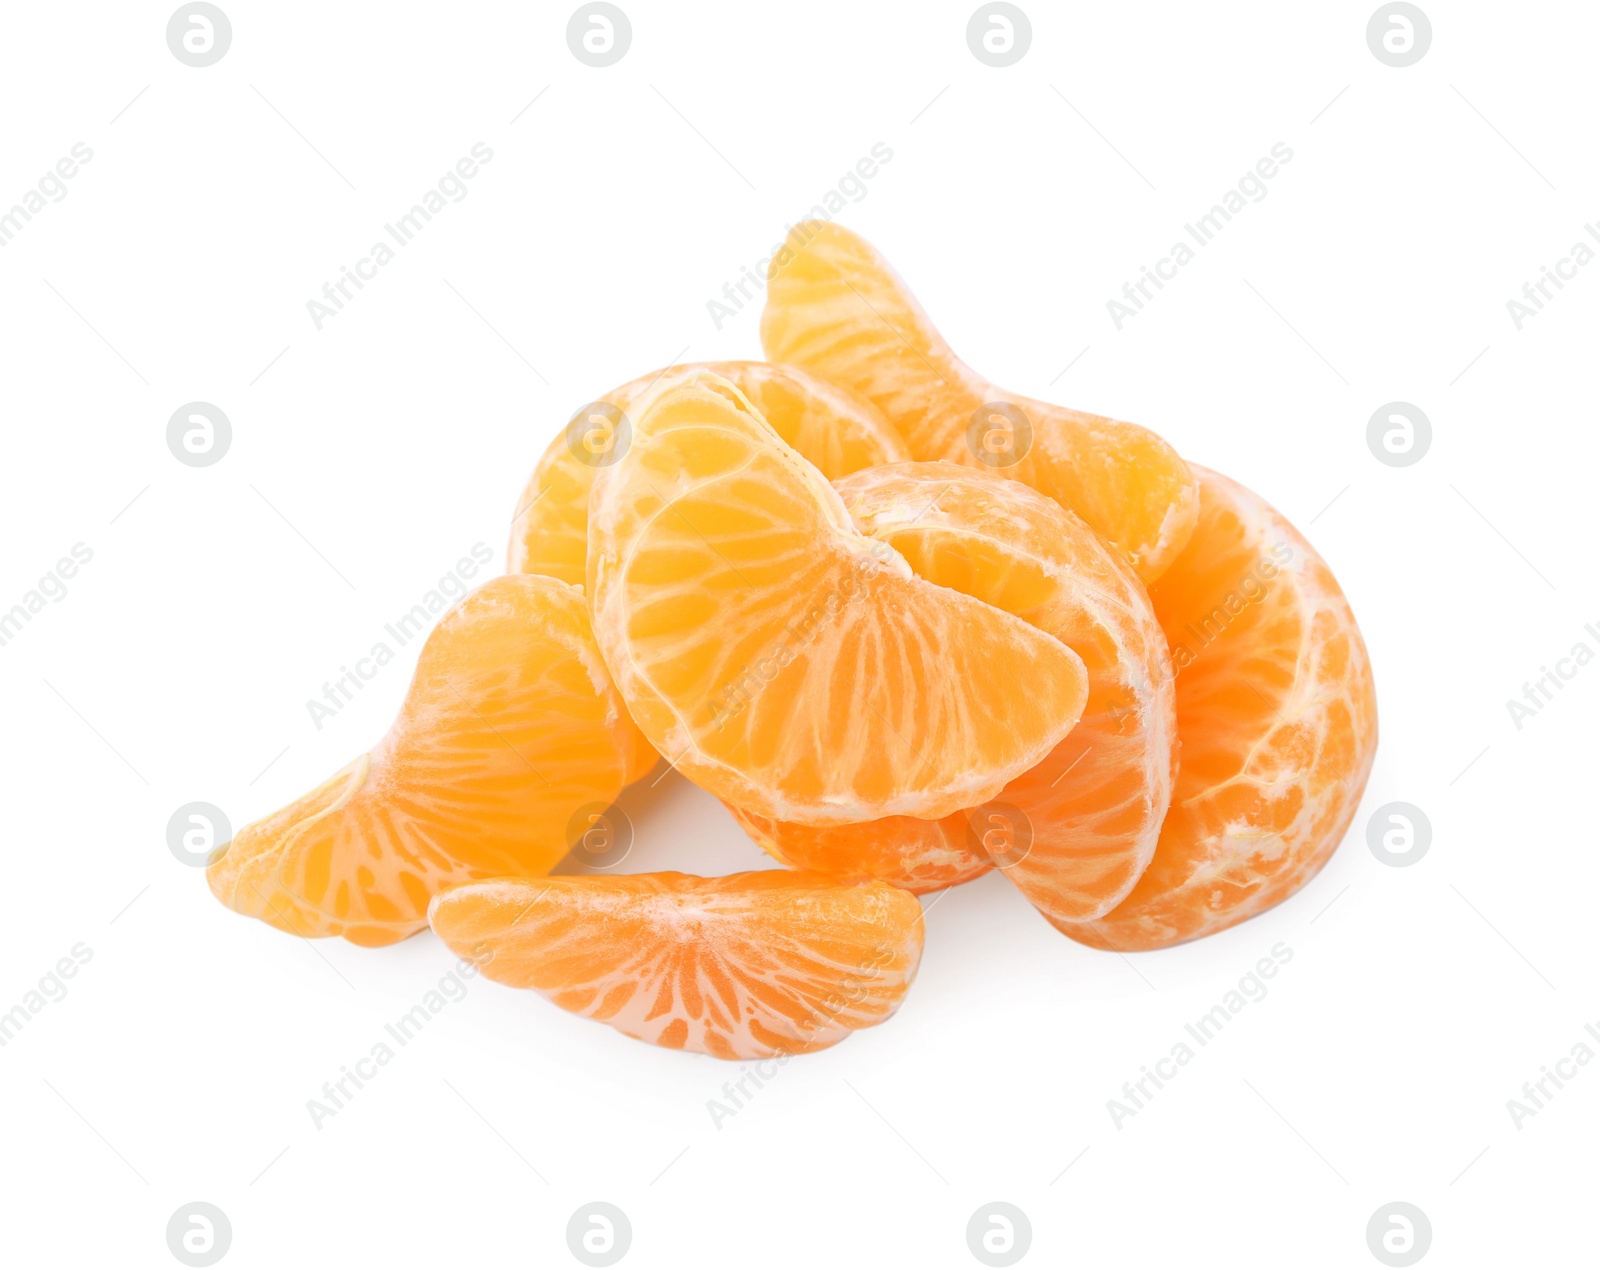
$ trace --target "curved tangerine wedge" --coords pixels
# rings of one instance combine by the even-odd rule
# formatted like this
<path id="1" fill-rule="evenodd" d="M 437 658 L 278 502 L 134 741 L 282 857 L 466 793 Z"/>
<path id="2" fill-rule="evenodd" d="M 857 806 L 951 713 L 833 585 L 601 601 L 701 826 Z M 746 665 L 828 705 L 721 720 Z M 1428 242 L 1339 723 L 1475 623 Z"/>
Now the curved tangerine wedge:
<path id="1" fill-rule="evenodd" d="M 877 408 L 860 396 L 799 367 L 749 361 L 677 364 L 635 379 L 590 404 L 546 448 L 519 500 L 508 548 L 508 571 L 545 574 L 579 586 L 584 585 L 589 494 L 597 471 L 631 443 L 631 414 L 644 395 L 665 380 L 700 371 L 720 376 L 735 385 L 782 438 L 830 479 L 872 466 L 911 458 L 899 435 Z"/>
<path id="2" fill-rule="evenodd" d="M 916 894 L 926 894 L 974 880 L 994 867 L 994 861 L 974 837 L 965 814 L 958 812 L 932 821 L 908 816 L 893 816 L 857 824 L 809 825 L 777 820 L 727 803 L 727 809 L 750 837 L 775 859 L 792 869 L 814 872 L 845 885 L 878 880 Z"/>
<path id="3" fill-rule="evenodd" d="M 1126 951 L 1164 947 L 1225 929 L 1289 898 L 1316 874 L 1340 842 L 1354 815 L 1372 765 L 1377 743 L 1376 698 L 1368 656 L 1353 614 L 1330 570 L 1300 534 L 1262 499 L 1232 481 L 1197 467 L 1201 490 L 1200 521 L 1184 552 L 1150 593 L 1173 653 L 1182 768 L 1151 864 L 1124 902 L 1098 921 L 1059 927 L 1073 938 L 1092 946 Z"/>
<path id="4" fill-rule="evenodd" d="M 771 360 L 800 364 L 858 392 L 880 408 L 905 439 L 915 460 L 949 460 L 994 469 L 1051 496 L 1073 511 L 1130 560 L 1145 582 L 1159 577 L 1187 541 L 1197 514 L 1196 482 L 1181 457 L 1159 437 L 1142 427 L 1010 394 L 984 379 L 956 357 L 899 277 L 868 243 L 840 225 L 810 220 L 795 227 L 769 269 L 768 297 L 762 320 L 762 343 Z"/>
<path id="5" fill-rule="evenodd" d="M 427 640 L 403 708 L 384 740 L 314 792 L 239 832 L 207 870 L 212 891 L 228 906 L 299 934 L 339 934 L 358 944 L 381 945 L 404 938 L 424 927 L 429 899 L 446 885 L 511 872 L 540 874 L 558 862 L 587 823 L 580 811 L 611 804 L 622 785 L 632 726 L 593 642 L 581 591 L 550 578 L 512 574 L 486 583 L 449 610 Z"/>
<path id="6" fill-rule="evenodd" d="M 905 818 L 834 827 L 785 825 L 734 811 L 753 836 L 784 863 L 850 877 L 873 876 L 918 890 L 941 863 L 946 886 L 982 871 L 989 856 L 1040 910 L 1056 921 L 1081 921 L 1105 914 L 1129 892 L 1151 859 L 1170 799 L 1175 761 L 1176 720 L 1166 641 L 1142 582 L 1076 515 L 1020 483 L 944 462 L 877 467 L 834 482 L 858 527 L 897 550 L 920 576 L 1015 614 L 1078 652 L 1087 667 L 1089 698 L 1078 726 L 1037 765 L 1008 784 L 993 802 L 934 822 Z"/>
<path id="7" fill-rule="evenodd" d="M 588 590 L 595 636 L 629 711 L 652 744 L 695 781 L 724 800 L 768 816 L 805 823 L 845 823 L 896 814 L 936 817 L 985 800 L 1049 752 L 1077 721 L 1087 693 L 1086 673 L 1077 654 L 1013 616 L 917 578 L 898 554 L 857 532 L 833 487 L 770 429 L 733 384 L 702 375 L 659 388 L 640 408 L 633 443 L 617 463 L 601 470 L 591 498 Z"/>
<path id="8" fill-rule="evenodd" d="M 365 755 L 302 798 L 266 818 L 241 829 L 230 842 L 218 848 L 207 867 L 207 882 L 214 895 L 226 906 L 243 915 L 255 917 L 280 930 L 306 938 L 344 935 L 346 926 L 304 904 L 281 884 L 279 876 L 283 843 L 301 822 L 314 818 L 335 802 L 350 782 L 352 773 L 367 762 Z"/>
<path id="9" fill-rule="evenodd" d="M 733 1059 L 751 1059 L 815 1051 L 831 1046 L 858 1029 L 881 1023 L 897 1010 L 916 973 L 923 946 L 922 910 L 912 895 L 880 883 L 846 888 L 816 876 L 775 870 L 706 878 L 668 872 L 617 877 L 504 878 L 456 887 L 435 898 L 430 913 L 433 929 L 454 952 L 475 962 L 487 977 L 509 986 L 536 989 L 562 1008 L 606 1023 L 625 1034 L 659 1045 Z"/>
<path id="10" fill-rule="evenodd" d="M 704 370 L 732 381 L 785 441 L 830 478 L 879 464 L 900 461 L 911 457 L 898 433 L 870 402 L 801 368 L 749 361 L 678 364 L 633 380 L 585 407 L 546 448 L 519 500 L 508 547 L 508 571 L 544 574 L 578 586 L 585 585 L 589 496 L 597 469 L 614 461 L 632 440 L 629 413 L 647 392 L 665 380 Z M 651 771 L 659 755 L 635 729 L 629 730 L 636 747 L 631 751 L 624 783 L 631 783 Z"/>

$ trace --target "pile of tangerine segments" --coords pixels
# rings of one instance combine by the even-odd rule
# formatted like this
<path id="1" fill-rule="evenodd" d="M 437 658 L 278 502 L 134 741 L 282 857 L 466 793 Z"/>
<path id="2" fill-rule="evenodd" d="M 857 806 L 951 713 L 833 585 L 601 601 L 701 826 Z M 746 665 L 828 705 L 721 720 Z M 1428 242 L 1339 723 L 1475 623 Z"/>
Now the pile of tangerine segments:
<path id="1" fill-rule="evenodd" d="M 427 641 L 399 717 L 379 743 L 308 795 L 239 832 L 208 865 L 210 889 L 226 906 L 294 934 L 381 947 L 430 927 L 487 976 L 660 1045 L 742 1060 L 820 1050 L 894 1013 L 914 979 L 925 938 L 919 896 L 999 870 L 1058 932 L 1086 946 L 1123 952 L 1161 948 L 1225 929 L 1289 898 L 1323 866 L 1349 826 L 1376 753 L 1376 703 L 1368 656 L 1350 608 L 1327 566 L 1290 523 L 1250 490 L 1185 460 L 1148 429 L 1008 394 L 958 361 L 884 258 L 851 231 L 814 220 L 796 227 L 772 264 L 761 335 L 769 361 L 678 365 L 635 379 L 583 408 L 543 455 L 517 507 L 507 572 L 449 609 Z M 782 867 L 708 879 L 679 873 L 549 876 L 619 796 L 663 760 L 714 795 Z"/>

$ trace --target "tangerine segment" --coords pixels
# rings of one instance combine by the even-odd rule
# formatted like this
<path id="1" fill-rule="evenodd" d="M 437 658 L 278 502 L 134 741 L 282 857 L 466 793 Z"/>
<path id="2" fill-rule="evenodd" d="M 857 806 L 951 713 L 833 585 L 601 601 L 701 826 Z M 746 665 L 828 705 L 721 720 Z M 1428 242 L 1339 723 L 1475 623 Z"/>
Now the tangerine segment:
<path id="1" fill-rule="evenodd" d="M 747 361 L 678 364 L 638 378 L 602 396 L 595 405 L 612 405 L 620 414 L 593 410 L 560 433 L 543 453 L 517 505 L 508 550 L 508 571 L 542 573 L 579 586 L 585 583 L 588 499 L 596 471 L 630 443 L 631 422 L 623 424 L 644 394 L 666 378 L 699 371 L 714 373 L 735 384 L 779 435 L 830 479 L 872 466 L 911 458 L 899 435 L 877 408 L 860 396 L 799 367 Z"/>
<path id="2" fill-rule="evenodd" d="M 558 861 L 588 822 L 582 811 L 609 805 L 621 788 L 628 753 L 622 704 L 592 640 L 581 591 L 551 578 L 512 574 L 486 583 L 449 610 L 426 642 L 401 713 L 381 743 L 315 791 L 274 815 L 244 828 L 208 870 L 213 890 L 223 902 L 252 916 L 288 915 L 273 923 L 302 934 L 342 934 L 353 942 L 375 946 L 397 941 L 423 928 L 430 898 L 446 885 L 508 872 L 543 873 Z"/>
<path id="3" fill-rule="evenodd" d="M 879 1024 L 895 1012 L 915 976 L 923 946 L 922 911 L 914 896 L 881 883 L 844 888 L 818 876 L 776 870 L 704 878 L 672 872 L 614 877 L 503 878 L 456 887 L 436 897 L 429 912 L 433 929 L 452 950 L 475 961 L 486 976 L 508 986 L 536 989 L 562 1008 L 601 1021 L 640 1040 L 728 1059 L 753 1059 L 816 1051 L 835 1044 L 854 1030 Z"/>
<path id="4" fill-rule="evenodd" d="M 1142 584 L 1129 566 L 1074 514 L 1020 483 L 947 463 L 917 463 L 874 468 L 834 482 L 858 527 L 901 553 L 919 576 L 1013 613 L 1077 651 L 1087 667 L 1089 694 L 1081 722 L 1043 761 L 1008 784 L 992 803 L 933 822 L 902 818 L 828 828 L 783 825 L 740 815 L 759 842 L 785 863 L 853 877 L 865 873 L 916 890 L 963 881 L 983 870 L 987 846 L 1007 875 L 1040 910 L 1058 921 L 1086 920 L 1106 912 L 1128 893 L 1151 859 L 1172 792 L 1176 723 L 1166 641 Z"/>
<path id="5" fill-rule="evenodd" d="M 905 439 L 915 460 L 949 460 L 994 469 L 1054 498 L 1073 511 L 1130 560 L 1145 582 L 1158 578 L 1186 543 L 1197 514 L 1196 484 L 1185 463 L 1167 443 L 1145 428 L 1007 393 L 958 360 L 909 291 L 882 256 L 857 235 L 837 224 L 809 220 L 795 227 L 769 270 L 768 297 L 762 320 L 762 342 L 770 359 L 804 365 L 861 393 L 881 409 Z"/>
<path id="6" fill-rule="evenodd" d="M 773 431 L 732 383 L 703 374 L 662 386 L 640 407 L 632 445 L 616 464 L 601 470 L 591 499 L 588 590 L 595 636 L 631 714 L 652 744 L 699 784 L 728 802 L 779 819 L 818 824 L 869 820 L 892 814 L 934 817 L 983 801 L 1048 753 L 1076 723 L 1088 691 L 1083 662 L 1072 650 L 1007 613 L 917 578 L 897 552 L 858 533 L 833 487 Z"/>
<path id="7" fill-rule="evenodd" d="M 299 822 L 319 815 L 335 802 L 350 780 L 352 771 L 366 762 L 365 755 L 307 795 L 265 819 L 244 828 L 214 854 L 207 868 L 207 882 L 214 895 L 227 907 L 243 915 L 255 917 L 280 930 L 306 938 L 344 934 L 345 927 L 304 904 L 282 886 L 278 876 L 284 837 Z"/>
<path id="8" fill-rule="evenodd" d="M 1369 657 L 1350 608 L 1329 568 L 1295 529 L 1259 497 L 1224 477 L 1197 467 L 1201 491 L 1200 522 L 1184 551 L 1151 595 L 1173 653 L 1182 762 L 1173 799 L 1150 867 L 1124 901 L 1096 923 L 1060 926 L 1072 938 L 1096 947 L 1128 951 L 1164 947 L 1225 929 L 1287 899 L 1315 875 L 1340 842 L 1356 811 L 1378 744 L 1376 702 Z"/>
<path id="9" fill-rule="evenodd" d="M 342 933 L 342 926 L 298 901 L 278 883 L 278 861 L 283 835 L 294 823 L 332 802 L 349 777 L 349 767 L 297 801 L 234 835 L 234 839 L 217 850 L 206 867 L 206 884 L 224 905 L 246 917 L 258 917 L 268 925 L 306 939 Z"/>
<path id="10" fill-rule="evenodd" d="M 907 816 L 893 816 L 859 824 L 811 825 L 782 821 L 725 804 L 745 832 L 772 857 L 792 869 L 816 872 L 844 885 L 879 880 L 916 894 L 930 893 L 973 880 L 993 868 L 992 860 L 972 836 L 961 812 L 933 821 Z"/>

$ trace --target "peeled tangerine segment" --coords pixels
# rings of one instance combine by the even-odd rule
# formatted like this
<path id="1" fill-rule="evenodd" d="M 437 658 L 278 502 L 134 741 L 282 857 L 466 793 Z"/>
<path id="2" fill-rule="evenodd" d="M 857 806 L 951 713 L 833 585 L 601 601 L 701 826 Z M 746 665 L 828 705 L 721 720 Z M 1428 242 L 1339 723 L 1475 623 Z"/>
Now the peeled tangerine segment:
<path id="1" fill-rule="evenodd" d="M 909 816 L 893 816 L 857 824 L 813 825 L 782 821 L 726 804 L 736 821 L 768 854 L 790 868 L 816 872 L 845 884 L 880 880 L 919 895 L 972 881 L 995 866 L 961 811 L 932 821 Z"/>
<path id="2" fill-rule="evenodd" d="M 858 533 L 833 487 L 770 428 L 733 384 L 702 375 L 661 387 L 641 406 L 629 451 L 599 475 L 590 504 L 589 591 L 596 639 L 629 710 L 652 744 L 693 780 L 730 803 L 778 819 L 817 824 L 870 820 L 896 814 L 935 818 L 986 800 L 1048 753 L 1076 723 L 1088 692 L 1083 661 L 1060 642 L 999 609 L 917 578 L 897 552 Z"/>
<path id="3" fill-rule="evenodd" d="M 753 1059 L 821 1050 L 894 1014 L 915 976 L 923 946 L 922 911 L 914 896 L 880 883 L 845 888 L 814 875 L 777 870 L 704 878 L 672 872 L 615 877 L 502 878 L 452 888 L 432 902 L 432 928 L 453 951 L 476 962 L 486 977 L 509 986 L 536 989 L 563 1009 L 601 1021 L 638 1040 L 730 1059 Z"/>
<path id="4" fill-rule="evenodd" d="M 1140 579 L 1076 516 L 1019 482 L 947 463 L 913 463 L 874 468 L 834 482 L 858 528 L 895 549 L 921 578 L 1004 608 L 1079 653 L 1088 674 L 1088 700 L 1078 726 L 1039 763 L 1009 783 L 990 803 L 935 821 L 900 817 L 856 825 L 820 827 L 783 824 L 735 811 L 743 824 L 774 856 L 795 867 L 817 869 L 846 878 L 877 877 L 917 891 L 960 882 L 988 867 L 990 857 L 1041 911 L 1057 922 L 1083 921 L 1103 915 L 1128 893 L 1151 859 L 1173 787 L 1176 721 L 1166 641 Z"/>
<path id="5" fill-rule="evenodd" d="M 1092 946 L 1126 951 L 1164 947 L 1226 929 L 1289 898 L 1315 875 L 1341 841 L 1357 809 L 1377 748 L 1377 716 L 1372 671 L 1353 613 L 1329 569 L 1301 535 L 1261 498 L 1224 477 L 1197 467 L 1201 492 L 1200 520 L 1186 548 L 1150 594 L 1171 648 L 1176 680 L 1181 766 L 1172 802 L 1152 862 L 1126 900 L 1097 922 L 1061 926 L 1071 937 Z"/>
<path id="6" fill-rule="evenodd" d="M 585 585 L 589 497 L 597 470 L 618 458 L 631 443 L 631 415 L 642 396 L 666 380 L 701 371 L 718 374 L 736 385 L 782 438 L 829 478 L 911 457 L 898 433 L 870 402 L 799 367 L 748 361 L 678 364 L 635 379 L 586 406 L 546 448 L 518 502 L 508 548 L 508 571 L 544 574 L 578 586 Z M 636 781 L 651 770 L 659 756 L 635 729 L 628 730 L 637 743 L 630 756 L 626 782 Z"/>
<path id="7" fill-rule="evenodd" d="M 1181 457 L 1161 438 L 1141 427 L 1011 394 L 984 379 L 958 359 L 886 260 L 859 236 L 836 224 L 808 220 L 794 228 L 769 270 L 768 297 L 762 320 L 762 340 L 769 359 L 805 366 L 862 394 L 880 408 L 903 437 L 915 460 L 944 460 L 991 468 L 1051 496 L 1078 515 L 1125 556 L 1147 583 L 1161 575 L 1185 544 L 1197 515 L 1196 481 Z"/>
<path id="8" fill-rule="evenodd" d="M 517 505 L 508 550 L 508 571 L 542 573 L 579 586 L 585 583 L 588 500 L 596 473 L 631 443 L 631 414 L 645 393 L 666 380 L 700 371 L 715 374 L 734 384 L 782 438 L 830 479 L 872 466 L 911 458 L 902 439 L 876 407 L 860 396 L 799 367 L 747 361 L 678 364 L 638 378 L 604 395 L 573 419 L 543 453 Z"/>
<path id="9" fill-rule="evenodd" d="M 609 806 L 622 786 L 633 730 L 589 631 L 586 607 L 580 590 L 544 576 L 512 575 L 488 581 L 448 611 L 427 640 L 401 713 L 381 743 L 306 797 L 240 831 L 207 871 L 217 898 L 236 910 L 301 935 L 341 935 L 355 943 L 381 946 L 422 929 L 431 897 L 447 885 L 508 873 L 542 874 L 559 861 L 588 822 L 580 810 Z"/>
<path id="10" fill-rule="evenodd" d="M 243 829 L 215 852 L 207 870 L 207 882 L 216 897 L 225 905 L 242 915 L 255 917 L 283 931 L 306 938 L 344 935 L 344 925 L 305 905 L 280 883 L 279 874 L 283 844 L 298 827 L 322 814 L 337 801 L 357 771 L 364 770 L 369 760 L 364 755 L 308 794 L 270 816 Z M 389 942 L 381 938 L 357 942 Z"/>

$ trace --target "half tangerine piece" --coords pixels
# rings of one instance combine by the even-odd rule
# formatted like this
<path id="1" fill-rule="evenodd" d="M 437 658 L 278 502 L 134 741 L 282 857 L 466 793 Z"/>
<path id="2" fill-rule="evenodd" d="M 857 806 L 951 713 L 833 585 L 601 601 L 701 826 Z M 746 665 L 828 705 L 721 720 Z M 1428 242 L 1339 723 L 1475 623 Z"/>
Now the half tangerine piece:
<path id="1" fill-rule="evenodd" d="M 753 1059 L 817 1051 L 837 1043 L 855 1030 L 881 1023 L 896 1011 L 915 975 L 923 947 L 922 911 L 914 896 L 880 883 L 846 888 L 812 875 L 775 870 L 705 878 L 670 872 L 613 877 L 502 878 L 455 887 L 436 897 L 430 911 L 433 929 L 446 944 L 497 983 L 539 991 L 563 1009 L 606 1023 L 627 1035 L 669 1048 L 692 1050 L 725 1059 Z"/>
<path id="2" fill-rule="evenodd" d="M 631 714 L 652 744 L 693 780 L 728 802 L 777 819 L 819 824 L 870 820 L 893 814 L 937 817 L 987 799 L 1049 752 L 1076 723 L 1087 695 L 1087 676 L 1078 654 L 1011 615 L 918 578 L 896 551 L 857 532 L 835 489 L 768 426 L 737 387 L 703 373 L 659 388 L 640 408 L 630 449 L 597 477 L 589 511 L 588 589 L 595 637 Z"/>
<path id="3" fill-rule="evenodd" d="M 1173 447 L 1145 428 L 1007 393 L 959 360 L 887 261 L 863 239 L 838 224 L 807 220 L 794 228 L 768 270 L 768 296 L 760 330 L 769 359 L 805 366 L 856 391 L 877 405 L 901 434 L 915 460 L 944 460 L 991 468 L 1051 496 L 1078 515 L 1128 559 L 1146 583 L 1158 577 L 1179 553 L 1193 528 L 1198 507 L 1195 479 Z"/>
<path id="4" fill-rule="evenodd" d="M 1082 656 L 1088 674 L 1088 698 L 1080 724 L 1040 762 L 1008 784 L 992 802 L 934 821 L 900 818 L 836 827 L 786 825 L 735 810 L 736 817 L 768 851 L 789 865 L 848 877 L 875 876 L 917 891 L 964 881 L 984 870 L 991 858 L 1040 910 L 1055 921 L 1084 921 L 1109 911 L 1129 892 L 1151 859 L 1171 795 L 1175 761 L 1176 719 L 1166 640 L 1143 585 L 1125 562 L 1076 516 L 1025 485 L 949 463 L 913 463 L 874 468 L 834 482 L 857 527 L 900 552 L 920 577 L 978 598 L 1052 635 Z"/>
<path id="5" fill-rule="evenodd" d="M 1201 495 L 1200 520 L 1187 546 L 1150 594 L 1173 653 L 1181 759 L 1177 785 L 1151 864 L 1123 902 L 1095 922 L 1057 925 L 1072 938 L 1091 946 L 1123 951 L 1161 948 L 1226 929 L 1289 898 L 1317 873 L 1340 842 L 1355 813 L 1374 760 L 1378 735 L 1375 691 L 1368 655 L 1350 607 L 1329 568 L 1291 524 L 1250 490 L 1197 466 Z"/>
<path id="6" fill-rule="evenodd" d="M 208 883 L 224 905 L 301 935 L 340 935 L 360 945 L 390 944 L 423 928 L 431 897 L 446 885 L 511 872 L 537 875 L 556 864 L 588 824 L 584 809 L 608 807 L 619 791 L 635 742 L 632 725 L 594 644 L 581 591 L 551 578 L 510 574 L 485 583 L 446 613 L 426 642 L 401 713 L 383 740 L 316 790 L 276 813 L 241 830 L 208 867 Z"/>

